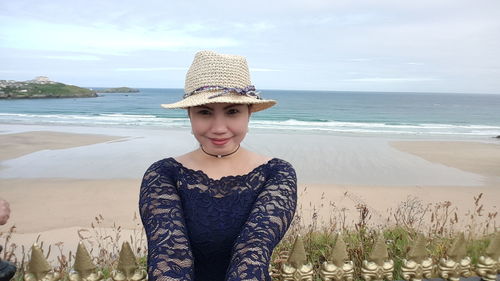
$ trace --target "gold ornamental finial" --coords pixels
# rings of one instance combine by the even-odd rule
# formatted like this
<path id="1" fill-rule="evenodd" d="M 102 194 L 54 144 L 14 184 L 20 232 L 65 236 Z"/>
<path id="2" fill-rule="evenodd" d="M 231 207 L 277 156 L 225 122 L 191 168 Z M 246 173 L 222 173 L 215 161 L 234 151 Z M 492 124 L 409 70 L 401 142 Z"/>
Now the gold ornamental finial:
<path id="1" fill-rule="evenodd" d="M 447 257 L 440 259 L 437 267 L 438 271 L 440 277 L 452 281 L 459 281 L 461 277 L 470 277 L 472 273 L 472 267 L 471 258 L 466 256 L 466 248 L 464 234 L 460 233 L 454 240 L 452 245 L 447 252 Z"/>
<path id="2" fill-rule="evenodd" d="M 410 281 L 420 281 L 423 279 L 428 279 L 432 277 L 433 264 L 433 260 L 428 255 L 426 249 L 426 242 L 425 238 L 422 234 L 418 234 L 415 241 L 408 254 L 408 259 L 402 259 L 402 264 L 401 268 L 403 279 Z"/>
<path id="3" fill-rule="evenodd" d="M 485 252 L 485 256 L 480 256 L 476 268 L 476 272 L 483 280 L 490 281 L 495 281 L 497 278 L 497 276 L 500 272 L 500 232 L 496 232 L 493 236 Z"/>
<path id="4" fill-rule="evenodd" d="M 289 257 L 287 261 L 287 263 L 292 265 L 293 267 L 298 268 L 307 263 L 307 259 L 306 252 L 304 246 L 304 244 L 302 238 L 298 235 L 295 240 Z"/>
<path id="5" fill-rule="evenodd" d="M 383 265 L 385 261 L 387 261 L 389 257 L 386 244 L 385 243 L 385 239 L 383 235 L 381 233 L 375 243 L 371 253 L 369 257 L 369 260 L 374 262 L 378 265 L 381 266 Z"/>
<path id="6" fill-rule="evenodd" d="M 335 264 L 337 267 L 341 267 L 344 265 L 345 261 L 349 259 L 348 255 L 346 245 L 342 237 L 338 232 L 336 235 L 336 242 L 331 254 L 330 259 L 334 265 Z"/>
<path id="7" fill-rule="evenodd" d="M 486 255 L 491 257 L 491 258 L 495 260 L 499 260 L 500 258 L 500 231 L 499 231 L 495 233 L 486 250 Z"/>
<path id="8" fill-rule="evenodd" d="M 428 255 L 426 248 L 426 240 L 423 234 L 419 233 L 416 238 L 416 240 L 410 250 L 408 254 L 408 258 L 409 260 L 413 260 L 418 263 L 420 264 Z"/>
<path id="9" fill-rule="evenodd" d="M 447 252 L 448 257 L 454 260 L 459 260 L 463 259 L 466 255 L 466 245 L 465 241 L 464 234 L 462 231 L 454 240 L 452 245 Z"/>
<path id="10" fill-rule="evenodd" d="M 147 281 L 147 274 L 145 270 L 138 267 L 135 256 L 128 242 L 124 242 L 120 251 L 118 264 L 116 270 L 111 272 L 109 281 L 113 280 L 116 281 Z"/>
<path id="11" fill-rule="evenodd" d="M 96 268 L 97 267 L 93 264 L 92 259 L 90 255 L 85 247 L 81 241 L 78 245 L 77 250 L 75 256 L 75 260 L 73 268 L 80 273 L 82 278 L 87 278 Z"/>
<path id="12" fill-rule="evenodd" d="M 103 280 L 104 276 L 102 272 L 97 270 L 97 268 L 93 262 L 92 263 L 92 258 L 88 252 L 86 248 L 82 242 L 80 242 L 77 249 L 75 256 L 75 261 L 73 267 L 74 271 L 71 271 L 69 275 L 69 281 L 96 281 Z"/>
<path id="13" fill-rule="evenodd" d="M 385 239 L 382 232 L 377 239 L 368 260 L 364 260 L 362 264 L 361 272 L 361 276 L 364 280 L 369 281 L 393 280 L 394 261 L 389 259 L 387 248 L 385 244 Z"/>
<path id="14" fill-rule="evenodd" d="M 302 239 L 299 234 L 297 236 L 289 256 L 286 263 L 282 264 L 280 274 L 280 281 L 313 281 L 313 266 L 311 263 L 307 263 L 307 258 L 306 253 Z"/>
<path id="15" fill-rule="evenodd" d="M 36 244 L 34 244 L 31 248 L 31 256 L 30 260 L 28 264 L 28 272 L 33 274 L 36 278 L 38 280 L 40 280 L 52 270 L 48 262 L 44 256 L 42 251 L 40 247 Z"/>
<path id="16" fill-rule="evenodd" d="M 352 261 L 348 261 L 348 255 L 345 243 L 342 238 L 340 234 L 336 234 L 336 241 L 329 260 L 324 262 L 321 267 L 319 273 L 321 280 L 328 281 L 354 281 L 354 264 Z"/>
<path id="17" fill-rule="evenodd" d="M 44 256 L 42 251 L 40 247 L 35 243 L 31 248 L 31 255 L 27 271 L 24 275 L 24 281 L 56 281 L 62 278 L 60 274 L 61 273 L 53 272 L 52 273 L 52 269 Z"/>
<path id="18" fill-rule="evenodd" d="M 138 268 L 135 256 L 128 242 L 123 242 L 121 250 L 119 256 L 119 260 L 118 262 L 117 269 L 122 272 L 128 277 L 133 275 L 134 271 Z"/>

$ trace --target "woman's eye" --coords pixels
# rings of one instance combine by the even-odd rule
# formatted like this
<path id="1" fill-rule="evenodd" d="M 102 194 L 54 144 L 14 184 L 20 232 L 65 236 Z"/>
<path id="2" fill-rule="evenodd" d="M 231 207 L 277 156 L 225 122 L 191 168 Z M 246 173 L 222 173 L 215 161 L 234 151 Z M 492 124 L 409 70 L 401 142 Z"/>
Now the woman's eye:
<path id="1" fill-rule="evenodd" d="M 229 109 L 227 112 L 227 114 L 232 115 L 239 113 L 239 110 L 237 109 L 232 108 L 234 109 Z"/>
<path id="2" fill-rule="evenodd" d="M 209 115 L 212 113 L 208 110 L 205 109 L 197 111 L 198 114 L 201 115 Z"/>

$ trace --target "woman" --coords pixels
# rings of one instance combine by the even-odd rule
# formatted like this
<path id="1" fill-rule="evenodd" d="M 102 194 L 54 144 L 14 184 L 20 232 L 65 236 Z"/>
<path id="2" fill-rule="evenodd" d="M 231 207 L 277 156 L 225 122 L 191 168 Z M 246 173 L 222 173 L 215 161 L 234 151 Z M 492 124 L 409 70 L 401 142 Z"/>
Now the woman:
<path id="1" fill-rule="evenodd" d="M 139 206 L 142 220 L 148 239 L 148 280 L 194 280 L 198 281 L 247 280 L 271 280 L 268 270 L 272 252 L 287 230 L 295 213 L 297 196 L 295 171 L 290 164 L 277 158 L 270 158 L 248 150 L 240 146 L 248 130 L 250 114 L 274 106 L 275 101 L 261 99 L 251 84 L 246 59 L 240 56 L 218 54 L 209 50 L 197 53 L 186 77 L 184 98 L 179 102 L 161 105 L 166 108 L 185 108 L 191 121 L 192 133 L 199 143 L 199 148 L 176 158 L 167 158 L 154 163 L 145 173 L 141 187 Z"/>

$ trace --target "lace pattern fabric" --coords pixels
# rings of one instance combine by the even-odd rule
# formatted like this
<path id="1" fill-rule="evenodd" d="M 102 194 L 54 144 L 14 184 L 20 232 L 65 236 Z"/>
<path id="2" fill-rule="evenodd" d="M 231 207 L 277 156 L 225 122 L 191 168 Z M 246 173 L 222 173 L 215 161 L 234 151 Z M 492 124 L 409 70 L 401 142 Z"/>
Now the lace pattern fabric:
<path id="1" fill-rule="evenodd" d="M 245 175 L 224 177 L 218 180 L 212 179 L 202 172 L 186 168 L 172 158 L 167 158 L 153 164 L 145 173 L 141 187 L 139 206 L 142 220 L 148 239 L 148 271 L 150 280 L 194 280 L 198 281 L 247 280 L 271 280 L 268 270 L 271 255 L 274 248 L 284 235 L 290 224 L 296 209 L 297 192 L 295 171 L 291 165 L 285 161 L 275 158 L 257 168 Z"/>

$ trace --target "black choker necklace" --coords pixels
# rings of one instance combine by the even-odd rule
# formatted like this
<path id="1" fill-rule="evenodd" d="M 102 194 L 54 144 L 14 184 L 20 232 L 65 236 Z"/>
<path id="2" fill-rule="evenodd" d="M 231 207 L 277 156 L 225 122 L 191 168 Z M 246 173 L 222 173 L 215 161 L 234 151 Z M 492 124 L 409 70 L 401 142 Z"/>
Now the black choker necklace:
<path id="1" fill-rule="evenodd" d="M 210 156 L 218 158 L 222 158 L 228 156 L 229 156 L 235 153 L 239 150 L 240 146 L 239 144 L 238 146 L 234 151 L 224 155 L 212 154 L 205 151 L 201 145 L 200 146 L 201 150 L 206 154 Z"/>

